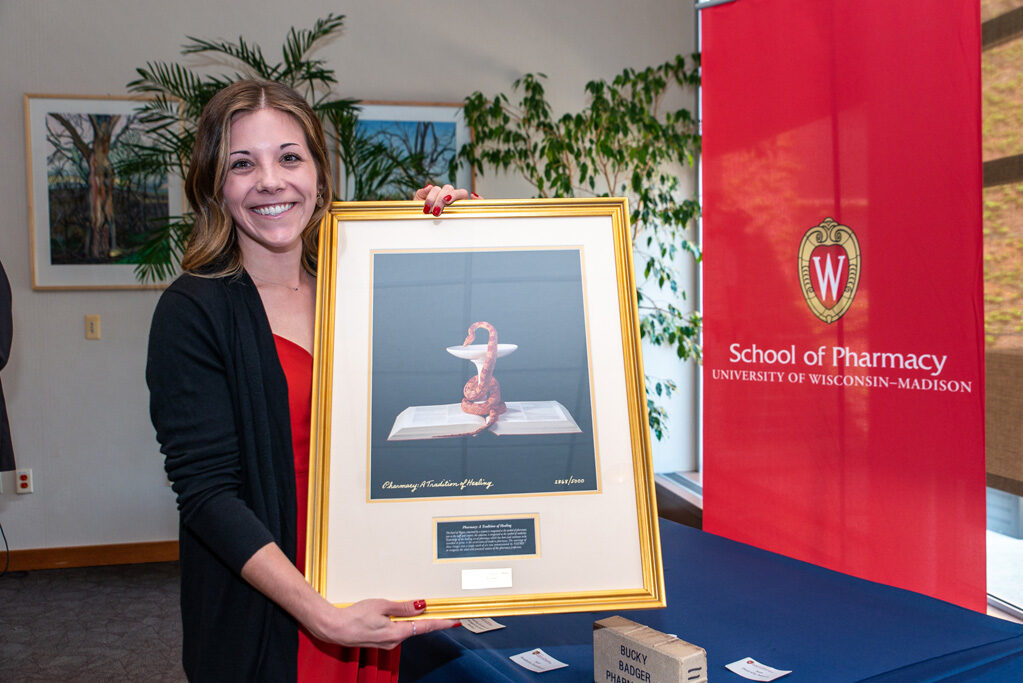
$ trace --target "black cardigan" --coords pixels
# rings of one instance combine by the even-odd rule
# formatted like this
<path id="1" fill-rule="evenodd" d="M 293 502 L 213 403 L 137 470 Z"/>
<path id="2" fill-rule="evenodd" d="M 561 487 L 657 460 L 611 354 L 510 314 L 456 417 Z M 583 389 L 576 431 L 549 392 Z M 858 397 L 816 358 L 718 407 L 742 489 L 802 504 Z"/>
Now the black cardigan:
<path id="1" fill-rule="evenodd" d="M 182 664 L 190 681 L 293 681 L 296 677 L 298 634 L 296 620 L 240 578 L 241 567 L 260 547 L 275 541 L 293 562 L 296 550 L 296 495 L 286 380 L 277 355 L 267 316 L 252 280 L 244 273 L 236 277 L 210 278 L 182 275 L 164 292 L 155 310 L 150 334 L 146 376 L 151 394 L 151 415 L 180 511 L 181 604 L 184 638 Z"/>

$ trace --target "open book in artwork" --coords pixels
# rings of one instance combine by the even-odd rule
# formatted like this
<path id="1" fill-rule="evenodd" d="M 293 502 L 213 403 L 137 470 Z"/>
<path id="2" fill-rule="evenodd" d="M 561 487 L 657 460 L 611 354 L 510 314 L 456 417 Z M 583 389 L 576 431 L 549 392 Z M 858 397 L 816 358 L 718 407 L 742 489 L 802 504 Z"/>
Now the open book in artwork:
<path id="1" fill-rule="evenodd" d="M 464 413 L 459 403 L 442 405 L 408 407 L 398 415 L 388 437 L 388 441 L 412 440 L 463 436 L 478 430 L 485 422 L 485 417 Z M 506 402 L 507 411 L 499 416 L 488 430 L 497 435 L 578 434 L 580 429 L 566 408 L 558 401 L 525 401 L 521 402 Z"/>

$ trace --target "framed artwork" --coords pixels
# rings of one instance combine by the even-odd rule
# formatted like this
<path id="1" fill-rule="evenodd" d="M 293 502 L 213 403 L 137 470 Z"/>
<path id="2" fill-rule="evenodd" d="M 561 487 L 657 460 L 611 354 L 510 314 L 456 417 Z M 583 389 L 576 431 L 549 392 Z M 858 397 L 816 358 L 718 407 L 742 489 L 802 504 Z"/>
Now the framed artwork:
<path id="1" fill-rule="evenodd" d="M 182 214 L 182 184 L 163 175 L 151 175 L 133 167 L 136 145 L 146 141 L 137 117 L 138 98 L 101 96 L 94 97 L 26 94 L 24 98 L 32 278 L 33 289 L 135 289 L 164 287 L 167 282 L 140 284 L 134 274 L 133 256 L 154 229 L 159 229 L 168 217 Z"/>
<path id="2" fill-rule="evenodd" d="M 462 106 L 456 103 L 412 103 L 364 101 L 359 104 L 361 110 L 355 126 L 353 145 L 346 151 L 343 144 L 339 154 L 337 198 L 360 200 L 408 200 L 413 191 L 429 183 L 438 185 L 449 184 L 474 191 L 474 174 L 468 166 L 460 166 L 453 178 L 448 167 L 462 145 L 470 141 L 470 131 L 465 121 Z"/>
<path id="3" fill-rule="evenodd" d="M 458 202 L 437 219 L 423 214 L 417 202 L 335 202 L 321 229 L 316 332 L 307 575 L 315 588 L 334 604 L 345 605 L 368 597 L 426 598 L 429 616 L 463 617 L 664 606 L 664 597 L 626 200 L 622 198 Z"/>

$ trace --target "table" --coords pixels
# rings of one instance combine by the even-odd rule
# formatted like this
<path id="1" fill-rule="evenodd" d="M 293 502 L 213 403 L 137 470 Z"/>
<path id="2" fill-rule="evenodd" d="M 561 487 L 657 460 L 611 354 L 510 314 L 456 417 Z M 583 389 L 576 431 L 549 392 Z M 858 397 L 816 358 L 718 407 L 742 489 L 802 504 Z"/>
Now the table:
<path id="1" fill-rule="evenodd" d="M 975 612 L 913 592 L 865 581 L 660 519 L 668 608 L 661 610 L 625 611 L 616 613 L 666 633 L 672 633 L 707 650 L 710 681 L 744 681 L 723 666 L 746 656 L 773 667 L 793 671 L 781 681 L 927 681 L 932 680 L 1023 681 L 1023 626 Z M 410 639 L 403 646 L 400 681 L 541 681 L 548 683 L 592 680 L 592 622 L 617 612 L 600 612 L 499 618 L 508 628 L 476 635 L 461 627 Z M 537 675 L 517 666 L 507 657 L 538 647 L 570 667 Z"/>

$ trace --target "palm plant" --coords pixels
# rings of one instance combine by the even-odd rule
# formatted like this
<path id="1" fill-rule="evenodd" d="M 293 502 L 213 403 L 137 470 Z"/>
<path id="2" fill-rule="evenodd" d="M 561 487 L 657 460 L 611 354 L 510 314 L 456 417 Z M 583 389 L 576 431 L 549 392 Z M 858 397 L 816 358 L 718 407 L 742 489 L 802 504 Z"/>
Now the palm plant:
<path id="1" fill-rule="evenodd" d="M 429 181 L 428 160 L 421 152 L 407 151 L 384 143 L 363 131 L 357 126 L 358 114 L 354 111 L 332 111 L 327 113 L 327 119 L 336 136 L 339 162 L 338 174 L 339 178 L 338 199 L 344 200 L 355 199 L 367 201 L 406 198 Z"/>
<path id="2" fill-rule="evenodd" d="M 312 56 L 316 49 L 343 29 L 344 16 L 330 13 L 307 29 L 290 29 L 285 38 L 279 61 L 269 61 L 260 46 L 239 37 L 237 41 L 210 40 L 188 36 L 182 55 L 206 54 L 233 66 L 233 72 L 217 74 L 201 74 L 179 63 L 149 62 L 137 69 L 138 77 L 126 85 L 130 91 L 150 97 L 140 108 L 140 122 L 146 126 L 146 141 L 138 143 L 129 170 L 142 174 L 168 174 L 184 178 L 192 154 L 197 123 L 204 106 L 218 90 L 242 78 L 257 78 L 284 83 L 303 95 L 323 122 L 328 142 L 336 146 L 340 155 L 341 188 L 355 188 L 346 198 L 373 199 L 387 198 L 380 193 L 385 186 L 405 188 L 409 178 L 425 179 L 422 158 L 367 141 L 358 131 L 358 99 L 338 97 L 332 90 L 338 82 L 335 71 L 323 60 Z M 155 221 L 144 245 L 132 257 L 139 281 L 164 279 L 174 273 L 194 224 L 194 217 L 187 213 Z"/>

